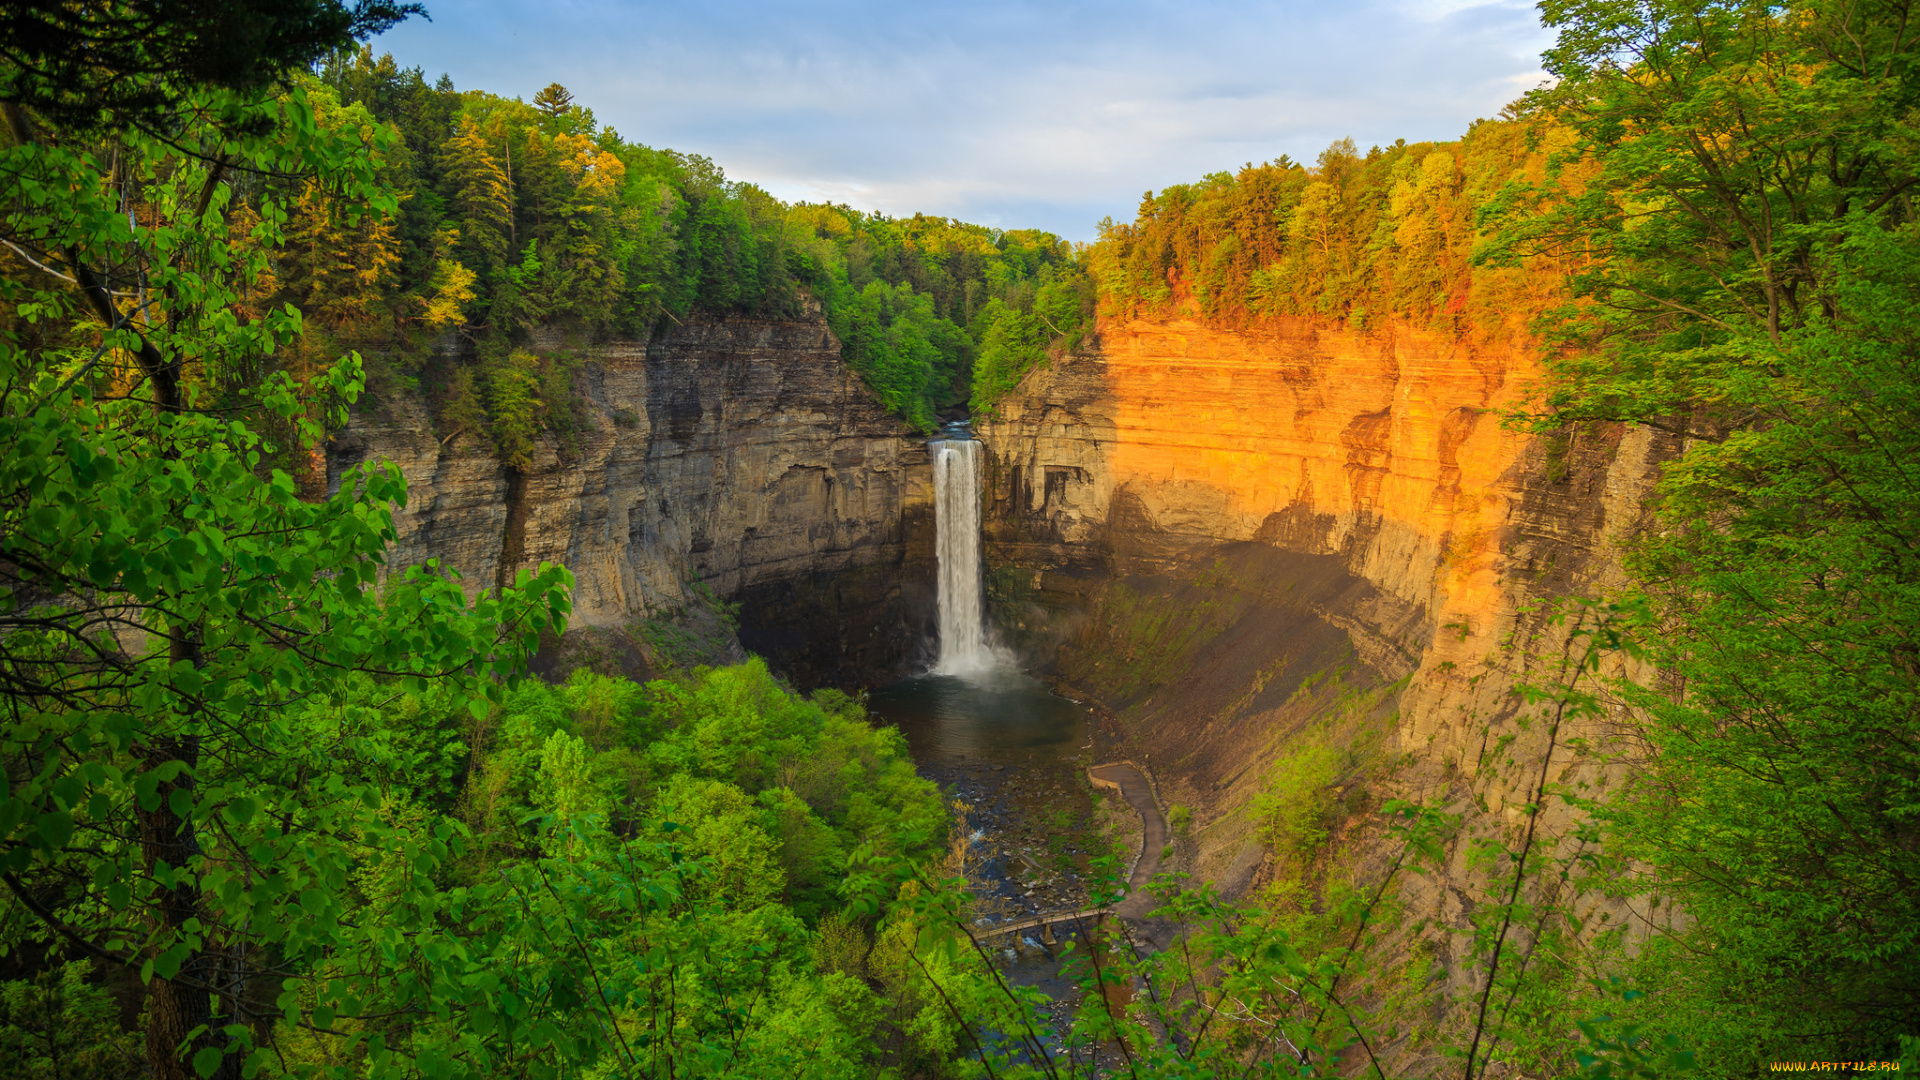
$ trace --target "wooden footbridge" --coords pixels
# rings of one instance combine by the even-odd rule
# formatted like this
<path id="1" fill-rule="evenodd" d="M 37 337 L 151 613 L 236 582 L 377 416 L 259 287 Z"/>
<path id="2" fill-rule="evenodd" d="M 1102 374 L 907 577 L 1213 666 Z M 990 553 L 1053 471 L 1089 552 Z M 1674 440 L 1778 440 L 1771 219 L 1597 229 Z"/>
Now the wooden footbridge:
<path id="1" fill-rule="evenodd" d="M 969 931 L 976 940 L 986 940 L 1006 934 L 1040 928 L 1042 942 L 1050 945 L 1054 943 L 1051 927 L 1064 923 L 1080 923 L 1089 920 L 1098 920 L 1113 913 L 1112 907 L 1097 907 L 1075 911 L 1044 914 L 993 927 L 972 927 Z"/>
<path id="2" fill-rule="evenodd" d="M 1129 875 L 1130 894 L 1118 909 L 1110 906 L 1039 915 L 997 926 L 970 928 L 976 942 L 1035 928 L 1041 929 L 1041 942 L 1053 945 L 1052 927 L 1061 924 L 1098 920 L 1110 915 L 1132 918 L 1143 917 L 1154 901 L 1145 888 L 1159 868 L 1162 855 L 1170 840 L 1170 832 L 1149 778 L 1143 769 L 1128 760 L 1089 767 L 1087 773 L 1093 785 L 1120 794 L 1141 817 L 1143 826 L 1142 848 Z"/>

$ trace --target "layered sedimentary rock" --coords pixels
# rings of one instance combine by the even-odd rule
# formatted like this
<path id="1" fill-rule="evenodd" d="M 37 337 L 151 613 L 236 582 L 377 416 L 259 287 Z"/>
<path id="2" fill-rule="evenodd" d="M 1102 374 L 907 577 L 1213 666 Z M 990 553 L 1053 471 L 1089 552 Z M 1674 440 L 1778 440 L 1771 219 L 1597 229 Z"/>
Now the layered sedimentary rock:
<path id="1" fill-rule="evenodd" d="M 577 346 L 581 427 L 568 460 L 545 438 L 525 472 L 504 468 L 475 433 L 436 431 L 421 401 L 406 396 L 362 408 L 334 441 L 329 463 L 336 485 L 343 469 L 366 459 L 391 459 L 407 477 L 410 503 L 397 519 L 396 565 L 438 558 L 478 587 L 512 579 L 513 571 L 545 561 L 564 563 L 576 576 L 574 627 L 621 628 L 687 607 L 696 581 L 722 600 L 741 601 L 740 639 L 806 684 L 856 681 L 868 672 L 897 668 L 925 636 L 932 613 L 931 473 L 924 443 L 880 405 L 842 362 L 838 346 L 822 320 L 696 319 L 653 342 L 615 341 Z"/>
<path id="2" fill-rule="evenodd" d="M 1344 741 L 1381 739 L 1398 759 L 1396 789 L 1470 809 L 1485 803 L 1493 824 L 1523 796 L 1524 778 L 1494 770 L 1487 748 L 1502 747 L 1501 761 L 1523 757 L 1540 729 L 1517 724 L 1516 673 L 1552 655 L 1557 634 L 1536 603 L 1602 580 L 1616 564 L 1609 534 L 1634 522 L 1665 447 L 1647 430 L 1587 429 L 1559 442 L 1517 433 L 1501 421 L 1540 374 L 1524 344 L 1477 345 L 1394 327 L 1373 334 L 1321 327 L 1301 319 L 1238 333 L 1185 322 L 1104 324 L 1096 347 L 1035 370 L 979 429 L 993 456 L 988 555 L 1001 632 L 1060 680 L 1097 698 L 1117 715 L 1125 749 L 1154 765 L 1168 798 L 1194 808 L 1197 869 L 1232 889 L 1250 886 L 1273 867 L 1246 812 L 1299 732 Z"/>

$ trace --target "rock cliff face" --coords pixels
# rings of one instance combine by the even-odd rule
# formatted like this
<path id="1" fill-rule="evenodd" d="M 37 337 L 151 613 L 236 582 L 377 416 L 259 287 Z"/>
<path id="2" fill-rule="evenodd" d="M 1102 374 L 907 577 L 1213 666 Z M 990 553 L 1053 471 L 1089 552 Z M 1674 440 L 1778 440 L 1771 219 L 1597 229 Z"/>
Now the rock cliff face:
<path id="1" fill-rule="evenodd" d="M 1193 808 L 1188 867 L 1236 891 L 1279 873 L 1253 807 L 1304 742 L 1336 743 L 1351 766 L 1369 746 L 1375 794 L 1411 795 L 1447 804 L 1487 830 L 1509 822 L 1527 784 L 1508 764 L 1545 749 L 1540 725 L 1522 724 L 1514 681 L 1552 659 L 1565 635 L 1535 603 L 1607 579 L 1617 563 L 1609 536 L 1632 525 L 1667 446 L 1646 430 L 1590 429 L 1560 443 L 1509 431 L 1500 418 L 1539 374 L 1523 345 L 1473 346 L 1396 327 L 1367 335 L 1292 321 L 1235 333 L 1183 322 L 1105 324 L 1096 347 L 1035 371 L 979 430 L 992 451 L 988 550 L 993 607 L 1003 635 L 1048 672 L 1113 711 L 1121 749 L 1153 766 L 1168 800 Z M 1425 914 L 1458 917 L 1458 904 L 1436 890 Z M 1590 766 L 1567 759 L 1569 783 Z"/>
<path id="2" fill-rule="evenodd" d="M 407 477 L 410 496 L 392 558 L 400 566 L 437 556 L 478 587 L 510 579 L 514 570 L 547 561 L 565 563 L 576 576 L 574 627 L 616 630 L 688 607 L 691 582 L 705 583 L 722 600 L 741 602 L 740 640 L 803 684 L 848 683 L 899 667 L 930 632 L 934 609 L 930 465 L 923 442 L 881 406 L 846 367 L 823 320 L 696 319 L 653 342 L 615 341 L 578 347 L 586 420 L 576 459 L 563 461 L 549 439 L 524 473 L 502 467 L 477 438 L 462 434 L 443 444 L 420 401 L 406 397 L 362 409 L 335 439 L 329 462 L 334 484 L 343 469 L 366 459 L 391 458 Z"/>

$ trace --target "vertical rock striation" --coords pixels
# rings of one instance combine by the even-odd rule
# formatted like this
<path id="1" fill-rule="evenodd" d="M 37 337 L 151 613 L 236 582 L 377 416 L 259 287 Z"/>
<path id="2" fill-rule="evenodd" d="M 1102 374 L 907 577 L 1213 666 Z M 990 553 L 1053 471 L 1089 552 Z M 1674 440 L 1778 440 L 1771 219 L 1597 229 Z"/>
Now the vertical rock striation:
<path id="1" fill-rule="evenodd" d="M 523 476 L 501 466 L 472 432 L 441 440 L 420 400 L 409 397 L 362 408 L 335 441 L 329 462 L 335 484 L 344 467 L 382 457 L 396 462 L 408 480 L 409 505 L 397 518 L 396 565 L 438 558 L 479 588 L 543 561 L 564 562 L 576 576 L 574 628 L 619 628 L 687 605 L 691 582 L 702 582 L 723 600 L 741 601 L 740 639 L 804 685 L 856 682 L 871 673 L 898 668 L 924 639 L 932 612 L 931 474 L 924 442 L 876 401 L 841 360 L 838 344 L 820 319 L 696 318 L 653 342 L 611 341 L 574 349 L 584 359 L 578 387 L 587 408 L 575 459 L 562 461 L 553 442 L 543 439 Z"/>
<path id="2" fill-rule="evenodd" d="M 988 552 L 996 620 L 1035 663 L 1116 713 L 1126 747 L 1152 763 L 1171 800 L 1195 808 L 1201 871 L 1231 888 L 1246 888 L 1274 869 L 1246 812 L 1294 735 L 1311 728 L 1340 740 L 1383 739 L 1409 764 L 1394 775 L 1397 789 L 1470 808 L 1483 798 L 1493 816 L 1520 800 L 1518 780 L 1488 771 L 1488 749 L 1510 734 L 1518 757 L 1538 735 L 1516 722 L 1515 676 L 1559 641 L 1535 602 L 1599 583 L 1618 571 L 1609 533 L 1630 526 L 1669 446 L 1646 429 L 1592 428 L 1560 444 L 1518 433 L 1501 424 L 1540 373 L 1523 345 L 1475 345 L 1396 327 L 1362 334 L 1291 319 L 1241 333 L 1182 322 L 1104 324 L 1096 346 L 1033 372 L 978 430 L 992 454 Z"/>

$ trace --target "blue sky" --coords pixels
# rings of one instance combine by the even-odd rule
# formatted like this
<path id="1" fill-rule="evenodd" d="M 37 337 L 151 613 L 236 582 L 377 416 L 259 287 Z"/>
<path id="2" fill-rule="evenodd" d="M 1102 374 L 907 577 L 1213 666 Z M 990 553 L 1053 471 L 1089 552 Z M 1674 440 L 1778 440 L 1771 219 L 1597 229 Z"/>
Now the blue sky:
<path id="1" fill-rule="evenodd" d="M 1508 0 L 1360 0 L 1350 3 L 1112 0 L 1102 3 L 698 3 L 617 3 L 606 0 L 426 0 L 433 21 L 411 20 L 374 41 L 374 48 L 466 87 L 526 98 L 556 80 L 629 139 L 711 157 L 729 173 L 791 200 L 828 200 L 895 215 L 924 211 L 1004 227 L 1042 227 L 1072 239 L 1092 239 L 1101 216 L 1131 220 L 1143 192 L 1284 154 L 1310 162 L 1331 140 L 1350 135 L 1360 145 L 1452 137 L 1542 80 L 1537 55 L 1549 40 L 1530 4 Z"/>

